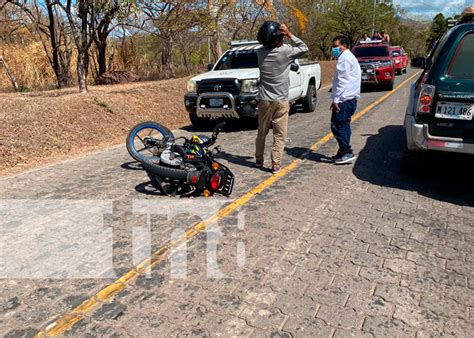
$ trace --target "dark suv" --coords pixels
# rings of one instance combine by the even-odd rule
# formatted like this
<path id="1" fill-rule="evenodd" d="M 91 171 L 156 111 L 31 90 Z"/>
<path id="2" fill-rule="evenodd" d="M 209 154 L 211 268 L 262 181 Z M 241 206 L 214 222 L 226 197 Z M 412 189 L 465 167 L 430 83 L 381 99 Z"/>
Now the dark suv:
<path id="1" fill-rule="evenodd" d="M 459 23 L 449 30 L 437 43 L 427 59 L 425 68 L 419 79 L 412 86 L 404 124 L 406 132 L 407 147 L 408 151 L 425 150 L 435 150 L 474 154 L 474 60 L 474 7 L 464 11 Z"/>

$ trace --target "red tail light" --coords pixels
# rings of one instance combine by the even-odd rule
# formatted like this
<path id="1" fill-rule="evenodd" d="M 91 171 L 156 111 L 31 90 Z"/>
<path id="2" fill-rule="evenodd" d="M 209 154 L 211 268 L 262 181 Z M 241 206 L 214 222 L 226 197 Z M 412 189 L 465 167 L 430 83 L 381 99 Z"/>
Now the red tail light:
<path id="1" fill-rule="evenodd" d="M 420 98 L 420 103 L 423 105 L 429 105 L 431 103 L 432 99 L 429 95 L 425 95 Z"/>
<path id="2" fill-rule="evenodd" d="M 220 178 L 219 174 L 215 173 L 211 178 L 210 183 L 212 190 L 217 191 L 219 187 L 220 179 Z"/>
<path id="3" fill-rule="evenodd" d="M 424 114 L 429 114 L 431 111 L 432 105 L 436 90 L 436 86 L 426 84 L 422 84 L 421 86 L 421 90 L 419 95 L 419 99 L 417 105 L 417 115 Z"/>

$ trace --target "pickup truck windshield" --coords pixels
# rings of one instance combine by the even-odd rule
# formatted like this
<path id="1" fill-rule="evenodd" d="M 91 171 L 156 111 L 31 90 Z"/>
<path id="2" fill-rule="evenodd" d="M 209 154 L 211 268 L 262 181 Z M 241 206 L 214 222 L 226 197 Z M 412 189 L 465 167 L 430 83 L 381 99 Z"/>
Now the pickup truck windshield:
<path id="1" fill-rule="evenodd" d="M 369 47 L 356 47 L 353 52 L 356 57 L 385 57 L 389 56 L 389 51 L 387 47 L 383 46 L 371 46 Z"/>
<path id="2" fill-rule="evenodd" d="M 257 55 L 255 50 L 244 50 L 240 51 L 227 51 L 217 64 L 214 70 L 244 69 L 245 68 L 258 68 L 258 60 Z"/>

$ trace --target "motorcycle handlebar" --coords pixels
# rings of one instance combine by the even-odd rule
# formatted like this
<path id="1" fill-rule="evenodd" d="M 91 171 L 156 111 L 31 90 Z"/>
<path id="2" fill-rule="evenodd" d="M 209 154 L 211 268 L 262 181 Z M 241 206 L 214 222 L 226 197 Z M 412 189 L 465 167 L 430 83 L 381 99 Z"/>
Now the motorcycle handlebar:
<path id="1" fill-rule="evenodd" d="M 222 122 L 218 124 L 217 124 L 213 132 L 213 137 L 217 137 L 220 132 L 221 132 L 223 128 L 226 124 L 226 122 Z"/>

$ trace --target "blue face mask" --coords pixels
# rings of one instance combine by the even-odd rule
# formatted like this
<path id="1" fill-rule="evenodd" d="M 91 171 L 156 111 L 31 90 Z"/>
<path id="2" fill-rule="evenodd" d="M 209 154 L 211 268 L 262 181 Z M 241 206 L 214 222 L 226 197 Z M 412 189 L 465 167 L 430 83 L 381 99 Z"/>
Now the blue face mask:
<path id="1" fill-rule="evenodd" d="M 337 59 L 338 58 L 339 58 L 342 53 L 339 47 L 333 47 L 332 50 L 332 56 Z"/>

